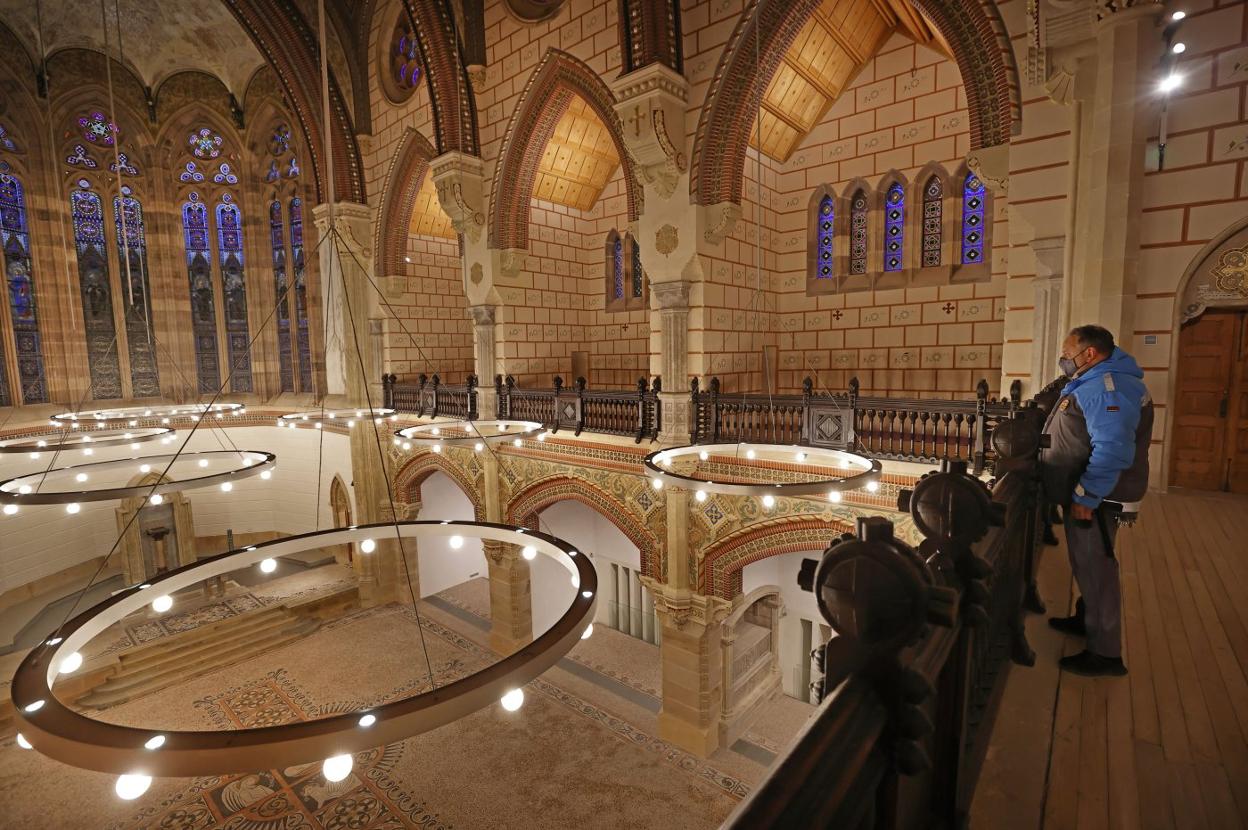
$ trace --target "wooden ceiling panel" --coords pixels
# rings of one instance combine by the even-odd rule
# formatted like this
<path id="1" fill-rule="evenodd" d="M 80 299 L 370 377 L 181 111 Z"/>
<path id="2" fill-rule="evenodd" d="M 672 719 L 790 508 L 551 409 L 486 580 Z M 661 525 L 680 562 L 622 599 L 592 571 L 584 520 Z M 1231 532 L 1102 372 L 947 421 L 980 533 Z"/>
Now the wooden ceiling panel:
<path id="1" fill-rule="evenodd" d="M 414 200 L 412 213 L 409 222 L 409 234 L 453 239 L 457 236 L 449 218 L 440 206 L 431 173 L 426 172 L 424 180 Z"/>
<path id="2" fill-rule="evenodd" d="M 534 185 L 533 197 L 582 210 L 590 210 L 620 165 L 620 158 L 608 128 L 583 99 L 574 96 L 567 109 L 556 125 L 551 138 L 543 153 Z"/>

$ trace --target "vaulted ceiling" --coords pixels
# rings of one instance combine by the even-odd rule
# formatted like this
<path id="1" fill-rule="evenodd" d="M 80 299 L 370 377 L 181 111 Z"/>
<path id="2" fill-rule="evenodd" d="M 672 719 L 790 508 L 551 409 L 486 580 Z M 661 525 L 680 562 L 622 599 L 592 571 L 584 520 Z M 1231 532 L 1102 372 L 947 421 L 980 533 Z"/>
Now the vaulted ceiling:
<path id="1" fill-rule="evenodd" d="M 578 96 L 573 96 L 567 109 L 557 123 L 552 136 L 546 147 L 535 178 L 533 197 L 582 210 L 591 209 L 622 161 L 607 127 L 588 104 Z"/>
<path id="2" fill-rule="evenodd" d="M 776 160 L 785 161 L 820 121 L 848 84 L 893 32 L 899 30 L 917 41 L 948 54 L 948 46 L 935 30 L 908 0 L 823 0 L 802 28 L 783 57 L 764 94 L 760 116 L 751 133 L 751 146 Z"/>
<path id="3" fill-rule="evenodd" d="M 426 171 L 423 183 L 414 200 L 412 212 L 409 223 L 409 233 L 413 235 L 429 236 L 453 239 L 457 236 L 448 216 L 443 210 L 438 199 L 432 174 Z"/>

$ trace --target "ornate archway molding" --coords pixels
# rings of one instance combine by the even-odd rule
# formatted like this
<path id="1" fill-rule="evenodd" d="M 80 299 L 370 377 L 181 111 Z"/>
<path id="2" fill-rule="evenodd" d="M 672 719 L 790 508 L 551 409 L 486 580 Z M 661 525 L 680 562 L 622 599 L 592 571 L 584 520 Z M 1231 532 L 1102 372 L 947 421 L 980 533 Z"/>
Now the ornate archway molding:
<path id="1" fill-rule="evenodd" d="M 415 201 L 436 152 L 426 137 L 414 128 L 408 128 L 399 143 L 387 171 L 376 228 L 375 250 L 380 252 L 379 275 L 387 277 L 402 273 L 410 219 Z"/>
<path id="2" fill-rule="evenodd" d="M 720 540 L 703 555 L 699 572 L 699 592 L 729 600 L 742 592 L 742 571 L 746 565 L 780 554 L 824 549 L 837 536 L 843 533 L 853 533 L 853 526 L 849 522 L 837 519 L 826 519 L 807 516 L 802 518 L 780 517 L 753 523 Z"/>
<path id="3" fill-rule="evenodd" d="M 484 504 L 480 496 L 481 486 L 472 478 L 467 471 L 441 453 L 425 452 L 414 457 L 400 468 L 396 474 L 394 491 L 396 499 L 408 504 L 420 503 L 420 485 L 434 473 L 443 473 L 455 483 L 472 504 L 474 519 L 478 521 L 485 521 Z"/>

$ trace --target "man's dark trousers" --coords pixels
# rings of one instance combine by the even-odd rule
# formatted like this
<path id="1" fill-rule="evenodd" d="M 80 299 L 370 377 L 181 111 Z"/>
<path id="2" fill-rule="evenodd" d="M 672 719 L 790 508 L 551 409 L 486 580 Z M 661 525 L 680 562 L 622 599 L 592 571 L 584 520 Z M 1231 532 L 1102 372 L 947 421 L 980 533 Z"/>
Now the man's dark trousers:
<path id="1" fill-rule="evenodd" d="M 1077 523 L 1067 512 L 1064 527 L 1071 567 L 1080 592 L 1084 600 L 1084 620 L 1087 633 L 1087 650 L 1101 656 L 1111 658 L 1121 658 L 1121 594 L 1118 562 L 1106 549 L 1106 536 L 1112 547 L 1118 525 L 1114 519 L 1103 514 L 1093 519 L 1092 523 Z"/>

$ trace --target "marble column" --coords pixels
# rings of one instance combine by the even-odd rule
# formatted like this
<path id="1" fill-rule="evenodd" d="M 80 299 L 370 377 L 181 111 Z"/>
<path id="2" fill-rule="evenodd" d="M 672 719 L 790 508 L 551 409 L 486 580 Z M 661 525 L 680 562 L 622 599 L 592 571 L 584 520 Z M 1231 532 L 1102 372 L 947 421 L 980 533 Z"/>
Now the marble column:
<path id="1" fill-rule="evenodd" d="M 1032 240 L 1030 244 L 1035 254 L 1036 274 L 1033 279 L 1034 299 L 1030 386 L 1026 396 L 1033 394 L 1058 375 L 1057 360 L 1067 325 L 1064 319 L 1064 265 L 1066 246 L 1064 237 L 1048 237 Z"/>
<path id="2" fill-rule="evenodd" d="M 660 333 L 660 374 L 663 380 L 663 390 L 658 394 L 663 417 L 659 440 L 663 446 L 683 445 L 689 442 L 692 409 L 686 380 L 689 374 L 689 340 L 688 333 L 690 284 L 685 281 L 657 283 L 651 284 L 651 303 L 659 317 Z"/>
<path id="3" fill-rule="evenodd" d="M 473 324 L 474 348 L 474 371 L 478 378 L 478 411 L 480 419 L 494 419 L 497 415 L 497 396 L 494 384 L 495 375 L 498 374 L 496 344 L 496 307 L 492 305 L 475 305 L 468 308 Z"/>

